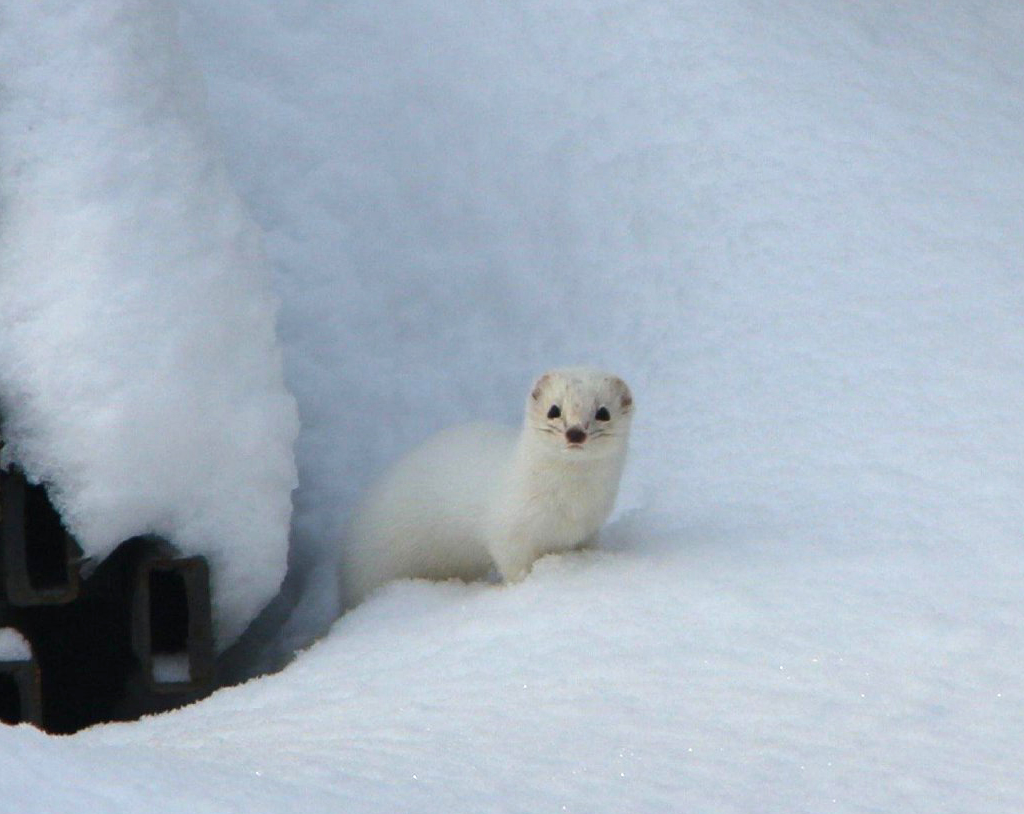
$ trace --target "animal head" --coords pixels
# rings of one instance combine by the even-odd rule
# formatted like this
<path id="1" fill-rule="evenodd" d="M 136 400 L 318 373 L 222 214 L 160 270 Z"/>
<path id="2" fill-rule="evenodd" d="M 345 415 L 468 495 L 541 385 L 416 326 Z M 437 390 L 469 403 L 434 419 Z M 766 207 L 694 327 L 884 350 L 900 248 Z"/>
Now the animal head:
<path id="1" fill-rule="evenodd" d="M 571 457 L 599 457 L 620 452 L 626 444 L 633 411 L 632 393 L 624 381 L 615 375 L 588 368 L 566 368 L 547 372 L 536 381 L 527 400 L 525 425 L 535 441 L 558 453 Z"/>

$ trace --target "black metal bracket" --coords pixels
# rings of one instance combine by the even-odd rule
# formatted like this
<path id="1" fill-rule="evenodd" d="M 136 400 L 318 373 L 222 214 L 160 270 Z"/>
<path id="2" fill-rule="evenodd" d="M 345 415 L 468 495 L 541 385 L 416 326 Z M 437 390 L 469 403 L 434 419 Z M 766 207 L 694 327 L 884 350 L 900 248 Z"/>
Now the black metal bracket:
<path id="1" fill-rule="evenodd" d="M 40 675 L 38 667 L 33 660 L 0 661 L 0 723 L 13 725 L 27 722 L 41 728 L 42 722 L 42 709 Z"/>
<path id="2" fill-rule="evenodd" d="M 216 674 L 211 617 L 209 570 L 205 557 L 175 557 L 166 543 L 154 538 L 154 551 L 139 560 L 134 572 L 131 608 L 132 646 L 141 666 L 144 679 L 151 690 L 160 693 L 178 693 L 209 690 Z"/>
<path id="3" fill-rule="evenodd" d="M 130 719 L 199 699 L 213 690 L 216 680 L 209 565 L 203 556 L 184 557 L 165 539 L 148 534 L 125 541 L 85 579 L 81 573 L 83 551 L 64 526 L 43 485 L 30 484 L 20 470 L 0 471 L 0 625 L 18 628 L 32 644 L 32 659 L 0 661 L 0 723 L 31 723 L 52 732 L 72 732 L 95 722 Z"/>
<path id="4" fill-rule="evenodd" d="M 80 565 L 82 561 L 82 550 L 64 527 L 59 515 L 50 502 L 43 486 L 28 483 L 20 470 L 0 471 L 0 569 L 3 575 L 3 590 L 9 603 L 15 606 L 30 606 L 68 603 L 77 598 L 80 588 Z"/>

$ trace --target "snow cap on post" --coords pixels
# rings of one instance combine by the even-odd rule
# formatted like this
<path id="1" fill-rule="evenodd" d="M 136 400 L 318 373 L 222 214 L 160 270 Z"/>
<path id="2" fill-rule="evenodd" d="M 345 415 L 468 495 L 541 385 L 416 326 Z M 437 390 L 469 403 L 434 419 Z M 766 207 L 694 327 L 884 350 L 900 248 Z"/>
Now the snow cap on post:
<path id="1" fill-rule="evenodd" d="M 4 103 L 0 115 L 0 185 L 4 211 L 0 234 L 0 397 L 5 415 L 3 464 L 18 463 L 32 482 L 46 483 L 56 509 L 92 564 L 100 563 L 121 542 L 140 534 L 160 533 L 185 556 L 204 556 L 210 564 L 215 635 L 221 649 L 232 642 L 280 587 L 286 568 L 291 491 L 297 482 L 292 446 L 297 433 L 297 410 L 284 385 L 280 350 L 275 333 L 276 305 L 259 231 L 244 211 L 209 132 L 202 86 L 180 47 L 175 9 L 164 1 L 104 0 L 86 5 L 60 0 L 50 3 L 15 3 L 5 8 L 0 35 L 0 73 L 4 78 Z"/>

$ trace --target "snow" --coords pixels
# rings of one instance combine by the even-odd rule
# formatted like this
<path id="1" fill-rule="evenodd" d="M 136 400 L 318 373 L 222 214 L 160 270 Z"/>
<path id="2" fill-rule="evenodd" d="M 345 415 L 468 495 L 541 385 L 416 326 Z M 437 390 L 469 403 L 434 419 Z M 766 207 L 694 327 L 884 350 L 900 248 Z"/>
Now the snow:
<path id="1" fill-rule="evenodd" d="M 18 630 L 10 627 L 0 627 L 0 661 L 28 661 L 32 659 L 32 652 L 30 644 Z"/>
<path id="2" fill-rule="evenodd" d="M 1008 581 L 985 587 L 1004 622 L 997 631 L 961 600 L 935 602 L 936 567 L 918 554 L 884 558 L 892 573 L 879 575 L 878 560 L 815 558 L 750 544 L 678 545 L 677 529 L 653 529 L 649 519 L 629 517 L 611 527 L 610 551 L 542 560 L 530 579 L 516 587 L 398 582 L 336 623 L 330 635 L 281 673 L 226 690 L 193 707 L 141 722 L 95 728 L 65 740 L 36 767 L 22 769 L 20 753 L 43 749 L 33 732 L 12 732 L 0 761 L 7 799 L 31 801 L 22 811 L 60 811 L 70 789 L 109 790 L 108 810 L 180 811 L 184 801 L 213 810 L 405 811 L 574 812 L 659 811 L 1019 811 L 1022 785 L 1015 759 L 1020 747 L 1022 635 L 1011 599 L 1019 589 Z M 57 760 L 69 760 L 67 779 L 55 784 L 45 770 Z M 964 592 L 975 597 L 983 579 L 967 578 Z M 83 764 L 91 769 L 88 781 L 75 778 Z"/>
<path id="3" fill-rule="evenodd" d="M 275 663 L 325 630 L 334 612 L 333 562 L 347 511 L 372 478 L 410 446 L 444 425 L 487 418 L 514 424 L 532 375 L 556 364 L 591 363 L 623 374 L 637 397 L 631 453 L 618 509 L 600 551 L 542 560 L 522 585 L 394 583 L 334 623 L 328 634 L 286 668 L 171 714 L 51 740 L 26 727 L 0 731 L 0 789 L 18 811 L 62 811 L 99 799 L 104 810 L 405 811 L 1020 812 L 1024 647 L 1024 459 L 1020 249 L 1024 228 L 1024 11 L 1014 2 L 928 4 L 720 2 L 317 3 L 226 0 L 182 4 L 182 43 L 207 84 L 209 121 L 224 149 L 229 179 L 264 232 L 280 309 L 285 376 L 301 412 L 291 570 L 275 610 L 284 627 L 261 624 L 244 641 L 253 665 Z"/>
<path id="4" fill-rule="evenodd" d="M 221 647 L 232 642 L 278 590 L 285 573 L 292 489 L 296 478 L 292 447 L 297 428 L 294 402 L 284 387 L 269 269 L 258 231 L 234 192 L 208 130 L 201 82 L 190 67 L 176 37 L 176 15 L 169 4 L 123 0 L 87 4 L 17 2 L 6 5 L 0 37 L 0 70 L 5 82 L 0 126 L 0 189 L 4 213 L 0 239 L 0 323 L 0 393 L 3 398 L 5 461 L 17 461 L 33 479 L 49 483 L 56 504 L 94 566 L 127 538 L 146 533 L 162 534 L 186 554 L 204 554 L 211 562 L 215 629 Z"/>
<path id="5" fill-rule="evenodd" d="M 152 678 L 159 683 L 167 683 L 188 682 L 191 678 L 190 662 L 187 654 L 154 654 L 152 660 Z"/>

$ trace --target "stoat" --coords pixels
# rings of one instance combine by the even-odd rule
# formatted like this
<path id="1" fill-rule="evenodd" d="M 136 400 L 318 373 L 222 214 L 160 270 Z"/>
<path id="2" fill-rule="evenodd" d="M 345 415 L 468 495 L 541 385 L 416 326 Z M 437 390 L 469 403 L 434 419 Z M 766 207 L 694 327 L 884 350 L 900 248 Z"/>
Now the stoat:
<path id="1" fill-rule="evenodd" d="M 453 428 L 435 435 L 398 462 L 369 491 L 355 513 L 342 553 L 339 574 L 343 606 L 352 606 L 381 584 L 400 577 L 482 579 L 494 568 L 506 582 L 522 580 L 535 560 L 544 555 L 591 544 L 613 507 L 625 458 L 633 405 L 631 391 L 618 376 L 587 368 L 566 368 L 547 372 L 535 382 L 526 401 L 525 419 L 519 431 L 500 425 L 477 423 Z"/>

